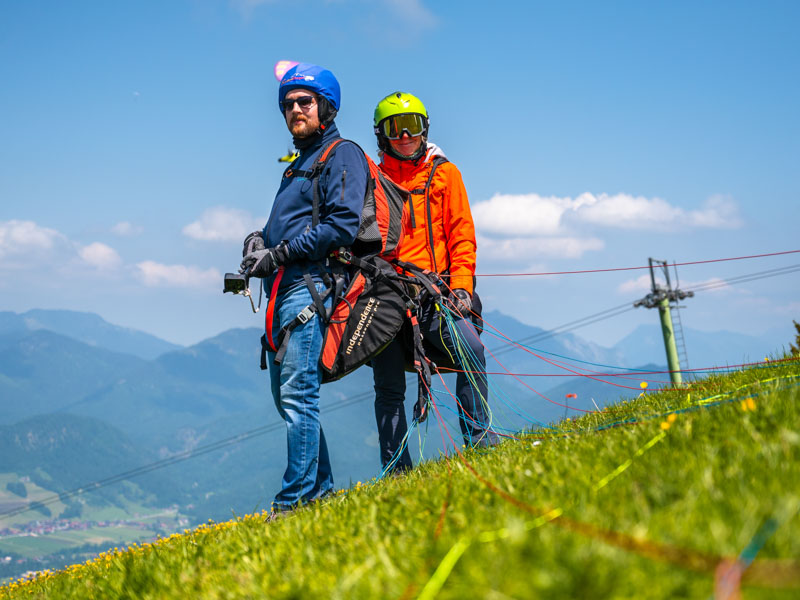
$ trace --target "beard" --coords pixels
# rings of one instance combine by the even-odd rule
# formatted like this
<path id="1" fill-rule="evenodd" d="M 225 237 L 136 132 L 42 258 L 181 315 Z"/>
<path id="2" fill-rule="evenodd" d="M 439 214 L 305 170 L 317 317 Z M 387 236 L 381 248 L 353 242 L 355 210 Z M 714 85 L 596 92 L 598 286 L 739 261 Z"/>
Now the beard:
<path id="1" fill-rule="evenodd" d="M 299 115 L 292 118 L 289 124 L 289 129 L 293 136 L 293 137 L 302 139 L 313 135 L 317 130 L 320 124 L 317 118 L 312 119 L 305 115 Z"/>

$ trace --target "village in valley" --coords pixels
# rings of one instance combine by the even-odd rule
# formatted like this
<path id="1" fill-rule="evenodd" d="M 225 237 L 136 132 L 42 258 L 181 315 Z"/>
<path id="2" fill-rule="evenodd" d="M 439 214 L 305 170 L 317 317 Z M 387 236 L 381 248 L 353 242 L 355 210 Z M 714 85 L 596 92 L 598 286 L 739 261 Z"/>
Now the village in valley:
<path id="1" fill-rule="evenodd" d="M 0 581 L 8 575 L 5 571 L 18 573 L 26 569 L 31 572 L 40 571 L 46 568 L 57 568 L 95 556 L 100 549 L 112 546 L 125 547 L 132 543 L 149 542 L 182 530 L 190 525 L 189 519 L 179 514 L 177 505 L 146 514 L 135 514 L 130 518 L 118 518 L 99 520 L 87 520 L 58 518 L 34 520 L 0 528 Z"/>

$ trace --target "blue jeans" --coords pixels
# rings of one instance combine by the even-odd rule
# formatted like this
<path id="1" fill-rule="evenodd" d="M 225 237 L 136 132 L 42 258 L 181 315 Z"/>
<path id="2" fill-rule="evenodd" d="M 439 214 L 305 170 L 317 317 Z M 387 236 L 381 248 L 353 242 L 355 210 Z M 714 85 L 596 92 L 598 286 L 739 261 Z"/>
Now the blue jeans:
<path id="1" fill-rule="evenodd" d="M 282 480 L 282 487 L 272 503 L 273 510 L 288 510 L 300 504 L 315 500 L 333 490 L 333 478 L 327 446 L 319 417 L 320 388 L 322 377 L 319 361 L 323 338 L 323 329 L 321 320 L 317 314 L 307 322 L 294 329 L 289 339 L 287 351 L 280 366 L 274 364 L 275 353 L 269 352 L 268 357 L 272 394 L 277 409 L 286 424 L 288 464 Z M 304 283 L 277 294 L 273 328 L 274 336 L 284 326 L 290 322 L 307 306 L 312 303 L 312 295 Z M 324 289 L 321 283 L 317 285 L 319 290 Z M 330 299 L 326 299 L 326 306 L 330 306 Z"/>
<path id="2" fill-rule="evenodd" d="M 470 319 L 457 319 L 454 324 L 460 339 L 466 345 L 467 353 L 471 358 L 469 366 L 462 364 L 447 326 L 439 318 L 433 301 L 424 305 L 418 318 L 425 347 L 435 349 L 439 354 L 456 357 L 455 366 L 459 369 L 480 372 L 470 374 L 458 373 L 456 379 L 456 393 L 460 427 L 465 444 L 485 446 L 497 443 L 497 435 L 488 428 L 489 417 L 486 410 L 488 395 L 484 349 L 478 333 Z M 405 369 L 404 349 L 400 339 L 395 339 L 384 351 L 372 360 L 374 384 L 376 394 L 375 407 L 381 462 L 384 467 L 391 461 L 407 431 L 407 424 L 403 402 L 405 398 Z M 409 452 L 405 448 L 396 465 L 396 469 L 406 469 L 412 466 Z"/>

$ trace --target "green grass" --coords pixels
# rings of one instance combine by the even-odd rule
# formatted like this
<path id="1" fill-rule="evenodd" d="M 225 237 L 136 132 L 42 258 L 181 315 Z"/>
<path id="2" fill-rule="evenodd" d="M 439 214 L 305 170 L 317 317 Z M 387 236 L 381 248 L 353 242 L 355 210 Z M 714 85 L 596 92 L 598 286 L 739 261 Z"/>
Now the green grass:
<path id="1" fill-rule="evenodd" d="M 757 560 L 745 574 L 743 598 L 796 598 L 800 592 L 800 423 L 800 364 L 794 361 L 707 379 L 687 390 L 651 394 L 562 425 L 559 431 L 536 432 L 488 451 L 468 451 L 461 457 L 423 464 L 406 476 L 357 487 L 321 505 L 305 508 L 279 521 L 265 524 L 260 515 L 208 526 L 149 545 L 100 556 L 96 561 L 0 589 L 0 598 L 35 597 L 66 598 L 458 598 L 708 598 L 714 593 L 713 568 L 720 557 L 736 557 L 749 545 L 759 551 Z M 763 573 L 773 559 L 788 559 L 781 572 Z M 695 571 L 691 558 L 696 554 L 712 557 Z M 765 533 L 764 525 L 774 522 L 774 531 Z"/>

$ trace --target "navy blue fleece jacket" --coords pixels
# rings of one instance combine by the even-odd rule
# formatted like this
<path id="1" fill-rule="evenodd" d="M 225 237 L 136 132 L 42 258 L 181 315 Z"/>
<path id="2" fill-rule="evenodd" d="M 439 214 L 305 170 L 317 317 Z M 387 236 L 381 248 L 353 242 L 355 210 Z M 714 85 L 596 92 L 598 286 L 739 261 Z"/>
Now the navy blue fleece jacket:
<path id="1" fill-rule="evenodd" d="M 316 281 L 320 279 L 318 266 L 313 263 L 325 261 L 331 250 L 352 245 L 358 232 L 368 176 L 368 167 L 362 151 L 355 144 L 343 142 L 329 155 L 319 180 L 319 223 L 312 228 L 313 186 L 311 181 L 301 177 L 283 177 L 264 230 L 265 247 L 274 247 L 284 240 L 288 241 L 288 261 L 280 285 L 280 290 L 286 289 L 303 281 L 303 272 L 307 270 Z M 340 136 L 335 124 L 331 125 L 316 143 L 300 152 L 300 156 L 287 168 L 297 171 L 309 170 L 323 148 Z M 264 282 L 268 294 L 272 286 L 273 276 Z"/>

